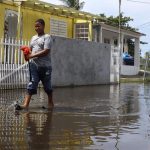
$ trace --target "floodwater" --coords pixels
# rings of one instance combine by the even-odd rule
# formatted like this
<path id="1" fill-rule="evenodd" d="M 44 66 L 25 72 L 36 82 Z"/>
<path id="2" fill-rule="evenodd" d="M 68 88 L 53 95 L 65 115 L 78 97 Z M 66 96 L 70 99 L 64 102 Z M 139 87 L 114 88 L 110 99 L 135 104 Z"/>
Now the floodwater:
<path id="1" fill-rule="evenodd" d="M 0 150 L 149 150 L 150 148 L 150 85 L 128 83 L 117 85 L 87 86 L 71 88 L 58 88 L 54 89 L 54 100 L 55 106 L 53 110 L 42 109 L 41 107 L 47 105 L 47 98 L 44 92 L 40 89 L 37 95 L 33 97 L 28 110 L 16 112 L 13 109 L 13 102 L 17 100 L 21 102 L 25 94 L 25 90 L 10 90 L 0 91 Z"/>

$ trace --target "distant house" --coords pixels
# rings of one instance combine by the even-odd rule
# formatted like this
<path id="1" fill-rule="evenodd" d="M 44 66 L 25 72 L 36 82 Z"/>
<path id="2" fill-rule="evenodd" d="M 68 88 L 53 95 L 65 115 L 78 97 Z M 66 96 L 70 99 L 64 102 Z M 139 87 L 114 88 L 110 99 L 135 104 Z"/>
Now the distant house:
<path id="1" fill-rule="evenodd" d="M 120 36 L 121 34 L 120 43 L 120 52 L 121 61 L 120 59 L 121 71 L 121 75 L 134 75 L 138 74 L 138 73 L 140 69 L 140 38 L 141 36 L 145 36 L 145 34 L 138 32 L 128 30 L 124 29 L 121 29 L 121 31 Z M 93 41 L 102 43 L 106 43 L 110 44 L 114 47 L 118 47 L 119 35 L 119 31 L 118 27 L 113 27 L 115 26 L 108 25 L 104 23 L 93 24 Z M 130 54 L 133 60 L 134 58 L 133 63 L 127 63 L 123 61 L 122 56 L 123 58 L 123 53 L 128 53 L 130 57 Z M 133 45 L 131 49 L 128 44 L 129 40 Z"/>

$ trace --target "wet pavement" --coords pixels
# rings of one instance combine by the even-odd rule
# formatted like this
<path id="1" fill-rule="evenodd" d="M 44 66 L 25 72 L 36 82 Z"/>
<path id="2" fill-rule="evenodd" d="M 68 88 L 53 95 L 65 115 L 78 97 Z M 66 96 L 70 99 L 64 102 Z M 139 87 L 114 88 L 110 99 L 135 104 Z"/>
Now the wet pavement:
<path id="1" fill-rule="evenodd" d="M 40 89 L 37 95 L 32 98 L 29 110 L 14 112 L 12 103 L 17 100 L 20 102 L 23 98 L 25 93 L 25 89 L 19 90 L 10 90 L 0 91 L 0 150 L 66 150 L 150 150 L 150 84 L 145 84 L 127 83 L 118 85 L 87 86 L 71 88 L 58 88 L 54 89 L 54 100 L 55 106 L 53 110 L 42 109 L 41 106 L 47 106 L 47 98 L 44 92 Z"/>

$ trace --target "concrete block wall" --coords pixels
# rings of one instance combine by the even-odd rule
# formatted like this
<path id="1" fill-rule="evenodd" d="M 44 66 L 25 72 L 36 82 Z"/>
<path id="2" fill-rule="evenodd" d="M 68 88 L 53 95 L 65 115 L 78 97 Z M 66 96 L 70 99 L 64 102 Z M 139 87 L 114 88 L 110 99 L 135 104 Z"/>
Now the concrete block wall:
<path id="1" fill-rule="evenodd" d="M 89 85 L 106 84 L 110 84 L 110 75 L 111 53 L 111 46 L 107 44 L 103 44 L 99 43 L 73 39 L 69 39 L 58 37 L 54 37 L 53 35 L 53 44 L 51 53 L 52 69 L 53 67 L 52 76 L 52 82 L 53 86 L 61 86 L 82 85 Z"/>

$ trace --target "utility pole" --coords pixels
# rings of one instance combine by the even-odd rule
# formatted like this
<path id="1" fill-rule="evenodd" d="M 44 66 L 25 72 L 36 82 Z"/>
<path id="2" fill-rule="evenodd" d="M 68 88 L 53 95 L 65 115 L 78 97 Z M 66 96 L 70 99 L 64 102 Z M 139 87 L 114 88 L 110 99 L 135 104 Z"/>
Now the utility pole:
<path id="1" fill-rule="evenodd" d="M 121 50 L 122 52 L 121 45 L 121 0 L 119 0 L 119 24 L 118 31 L 119 29 L 118 33 L 119 31 L 118 42 L 119 56 L 120 57 L 119 60 L 119 74 L 121 77 L 121 69 L 122 59 L 122 55 L 121 57 L 122 53 Z"/>
<path id="2" fill-rule="evenodd" d="M 13 2 L 17 3 L 18 7 L 18 17 L 17 30 L 17 38 L 20 39 L 21 37 L 20 32 L 21 34 L 21 16 L 22 18 L 21 14 L 22 16 L 21 12 L 22 2 L 27 0 L 13 0 Z"/>
<path id="3" fill-rule="evenodd" d="M 119 50 L 121 47 L 121 0 L 119 0 L 119 40 L 118 45 L 119 43 Z"/>
<path id="4" fill-rule="evenodd" d="M 20 2 L 22 1 L 18 2 L 18 20 L 17 29 L 18 29 L 17 31 L 18 35 L 17 33 L 17 38 L 20 39 L 21 25 L 21 6 L 22 2 Z"/>

